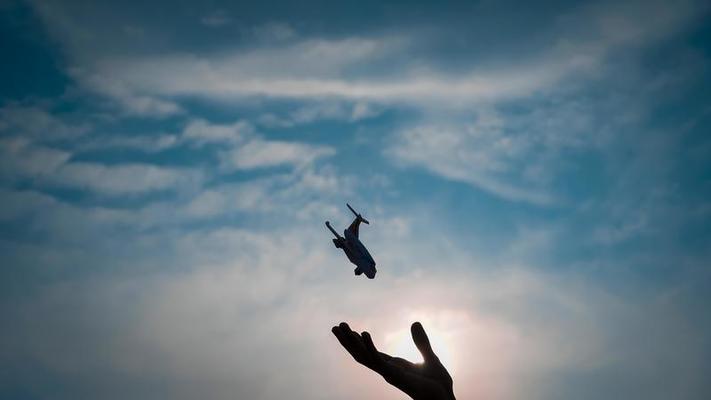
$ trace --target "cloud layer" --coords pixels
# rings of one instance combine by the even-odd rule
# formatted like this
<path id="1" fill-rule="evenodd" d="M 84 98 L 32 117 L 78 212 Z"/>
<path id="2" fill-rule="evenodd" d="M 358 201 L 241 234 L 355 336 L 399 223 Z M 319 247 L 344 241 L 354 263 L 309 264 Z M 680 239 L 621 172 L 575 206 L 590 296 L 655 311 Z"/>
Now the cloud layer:
<path id="1" fill-rule="evenodd" d="M 349 358 L 330 333 L 330 326 L 344 320 L 357 329 L 370 331 L 381 350 L 413 357 L 407 329 L 412 320 L 421 320 L 454 377 L 457 397 L 502 399 L 709 398 L 711 320 L 705 311 L 711 285 L 708 267 L 710 238 L 709 54 L 704 36 L 709 7 L 700 3 L 635 2 L 524 6 L 488 2 L 444 7 L 359 3 L 357 11 L 346 5 L 228 4 L 11 3 L 0 7 L 4 42 L 15 61 L 5 66 L 11 75 L 63 90 L 0 96 L 0 349 L 0 398 L 179 398 L 309 399 L 402 398 L 401 394 Z M 358 279 L 322 224 L 327 219 L 340 230 L 351 222 L 347 201 L 372 221 L 360 234 L 379 265 L 376 280 Z M 37 72 L 36 53 L 54 61 L 57 70 Z"/>

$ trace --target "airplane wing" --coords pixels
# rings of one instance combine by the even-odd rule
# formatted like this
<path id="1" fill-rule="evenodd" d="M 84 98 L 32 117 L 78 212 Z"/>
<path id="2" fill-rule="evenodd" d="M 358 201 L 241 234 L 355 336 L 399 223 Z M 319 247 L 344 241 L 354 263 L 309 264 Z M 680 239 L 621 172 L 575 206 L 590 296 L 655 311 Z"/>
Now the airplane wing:
<path id="1" fill-rule="evenodd" d="M 352 213 L 364 223 L 367 224 L 369 224 L 369 222 L 358 213 L 347 203 L 346 204 L 347 206 Z"/>
<path id="2" fill-rule="evenodd" d="M 329 221 L 326 221 L 325 224 L 330 231 L 337 237 L 335 238 L 341 238 L 339 234 L 332 228 Z"/>

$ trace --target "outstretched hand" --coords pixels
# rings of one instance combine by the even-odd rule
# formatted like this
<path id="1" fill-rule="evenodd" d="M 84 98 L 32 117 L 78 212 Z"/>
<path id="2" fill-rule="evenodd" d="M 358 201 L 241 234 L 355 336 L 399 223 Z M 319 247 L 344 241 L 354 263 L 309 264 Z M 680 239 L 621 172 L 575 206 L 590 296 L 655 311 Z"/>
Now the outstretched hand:
<path id="1" fill-rule="evenodd" d="M 369 333 L 364 331 L 360 334 L 351 330 L 347 323 L 343 322 L 338 326 L 333 326 L 332 331 L 342 345 L 353 357 L 356 361 L 381 375 L 387 382 L 401 390 L 415 400 L 454 400 L 453 383 L 452 378 L 433 351 L 426 333 L 419 322 L 412 323 L 411 330 L 414 343 L 422 355 L 424 362 L 420 364 L 416 364 L 401 358 L 388 355 L 377 350 Z"/>

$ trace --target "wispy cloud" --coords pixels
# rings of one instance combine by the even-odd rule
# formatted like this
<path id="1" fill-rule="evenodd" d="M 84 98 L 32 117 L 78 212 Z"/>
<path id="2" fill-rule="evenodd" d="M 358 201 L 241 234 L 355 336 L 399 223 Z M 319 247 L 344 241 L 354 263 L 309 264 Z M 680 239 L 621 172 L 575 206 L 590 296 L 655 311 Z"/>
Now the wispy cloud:
<path id="1" fill-rule="evenodd" d="M 72 148 L 76 151 L 83 152 L 94 150 L 108 150 L 106 149 L 116 150 L 129 149 L 152 153 L 160 152 L 174 147 L 180 143 L 178 135 L 161 133 L 152 134 L 130 135 L 115 134 L 98 136 L 86 138 L 75 144 Z"/>
<path id="2" fill-rule="evenodd" d="M 318 159 L 334 155 L 336 150 L 329 146 L 311 144 L 295 141 L 269 140 L 258 134 L 250 123 L 246 121 L 239 121 L 229 124 L 216 124 L 203 120 L 192 120 L 183 128 L 182 139 L 186 141 L 201 144 L 209 143 L 222 145 L 219 151 L 220 163 L 223 170 L 241 170 L 280 166 L 300 167 L 312 164 Z"/>
<path id="3" fill-rule="evenodd" d="M 18 135 L 39 140 L 48 142 L 62 140 L 75 139 L 87 133 L 91 128 L 91 124 L 85 122 L 73 124 L 57 117 L 42 107 L 36 106 L 24 106 L 11 104 L 0 108 L 0 132 L 7 134 Z"/>
<path id="4" fill-rule="evenodd" d="M 30 176 L 40 176 L 49 175 L 67 162 L 71 158 L 71 153 L 62 150 L 41 146 L 35 146 L 27 139 L 15 137 L 4 139 L 0 143 L 0 150 L 3 154 L 2 161 L 4 173 L 13 175 L 18 174 Z"/>
<path id="5" fill-rule="evenodd" d="M 268 127 L 292 127 L 304 124 L 326 120 L 336 120 L 354 122 L 377 116 L 382 110 L 375 106 L 366 102 L 357 102 L 351 103 L 339 101 L 324 101 L 300 106 L 284 115 L 269 113 L 262 114 L 258 119 L 259 124 Z"/>
<path id="6" fill-rule="evenodd" d="M 550 205 L 556 201 L 545 186 L 524 179 L 520 161 L 531 154 L 535 146 L 530 136 L 507 134 L 503 128 L 503 122 L 497 117 L 483 112 L 476 121 L 459 125 L 454 124 L 417 126 L 403 130 L 394 140 L 387 152 L 397 162 L 407 165 L 419 166 L 445 178 L 471 184 L 483 190 L 506 199 L 527 202 L 540 205 Z"/>
<path id="7" fill-rule="evenodd" d="M 300 166 L 309 164 L 313 162 L 317 159 L 335 154 L 335 150 L 327 146 L 316 146 L 293 142 L 277 141 L 271 141 L 255 139 L 231 151 L 222 154 L 222 164 L 224 168 L 247 169 L 270 167 L 282 165 Z"/>
<path id="8" fill-rule="evenodd" d="M 548 90 L 568 78 L 578 80 L 595 74 L 612 54 L 633 47 L 644 46 L 650 41 L 675 33 L 693 16 L 693 2 L 671 6 L 662 2 L 634 2 L 629 4 L 582 7 L 561 20 L 559 29 L 571 31 L 567 39 L 554 42 L 513 66 L 473 64 L 456 72 L 447 71 L 423 60 L 405 61 L 403 55 L 417 43 L 417 35 L 369 37 L 351 37 L 343 39 L 315 38 L 301 38 L 284 43 L 209 54 L 162 53 L 156 56 L 108 56 L 71 71 L 72 75 L 86 87 L 116 99 L 131 112 L 158 116 L 174 114 L 181 111 L 174 98 L 185 96 L 230 100 L 254 96 L 258 97 L 308 99 L 339 99 L 420 105 L 465 107 L 477 102 L 491 102 L 528 96 Z M 377 73 L 384 61 L 397 66 L 399 74 Z M 581 34 L 576 24 L 585 24 L 589 33 Z M 355 73 L 358 69 L 374 70 L 369 74 Z"/>
<path id="9" fill-rule="evenodd" d="M 14 191 L 0 188 L 0 199 L 2 199 L 2 207 L 0 207 L 0 221 L 15 220 L 29 214 L 35 213 L 37 210 L 46 209 L 53 206 L 56 202 L 54 198 L 37 192 L 27 191 Z"/>
<path id="10" fill-rule="evenodd" d="M 154 191 L 171 190 L 185 185 L 196 184 L 200 181 L 200 173 L 184 168 L 171 168 L 145 164 L 134 163 L 114 165 L 109 166 L 95 163 L 73 162 L 62 166 L 53 174 L 48 177 L 49 183 L 70 187 L 89 190 L 104 194 L 118 195 L 123 194 L 134 194 Z"/>
<path id="11" fill-rule="evenodd" d="M 108 97 L 118 102 L 127 113 L 148 117 L 158 118 L 178 114 L 184 110 L 174 101 L 163 99 L 159 96 L 150 94 L 143 94 L 139 91 L 132 90 L 124 82 L 109 74 L 98 73 L 78 67 L 69 69 L 70 74 L 83 83 L 87 89 L 98 93 Z"/>
<path id="12" fill-rule="evenodd" d="M 189 141 L 199 144 L 212 143 L 236 144 L 244 141 L 249 137 L 254 136 L 254 130 L 251 124 L 246 121 L 238 121 L 231 124 L 214 124 L 202 119 L 195 119 L 188 122 L 182 132 L 182 138 Z"/>
<path id="13" fill-rule="evenodd" d="M 71 153 L 48 147 L 35 145 L 25 139 L 5 139 L 0 145 L 4 173 L 9 175 L 9 179 L 27 179 L 41 185 L 59 186 L 87 190 L 102 194 L 113 195 L 132 194 L 175 189 L 184 185 L 197 184 L 201 178 L 201 174 L 197 171 L 179 167 L 172 168 L 140 163 L 131 163 L 108 165 L 90 162 L 81 162 L 71 161 Z"/>

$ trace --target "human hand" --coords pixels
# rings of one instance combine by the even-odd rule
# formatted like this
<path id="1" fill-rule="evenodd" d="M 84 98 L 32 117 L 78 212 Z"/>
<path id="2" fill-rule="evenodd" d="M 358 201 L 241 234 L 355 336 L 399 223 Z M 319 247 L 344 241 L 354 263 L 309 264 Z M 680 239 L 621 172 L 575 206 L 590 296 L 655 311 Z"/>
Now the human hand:
<path id="1" fill-rule="evenodd" d="M 388 355 L 377 350 L 369 333 L 365 331 L 359 334 L 351 330 L 347 323 L 343 322 L 341 324 L 332 328 L 332 332 L 337 338 L 341 344 L 353 357 L 356 361 L 381 375 L 387 382 L 401 390 L 415 400 L 454 400 L 453 385 L 452 378 L 433 351 L 428 338 L 421 324 L 417 321 L 411 325 L 411 332 L 414 343 L 422 355 L 424 362 L 420 364 L 416 364 L 401 358 Z"/>

